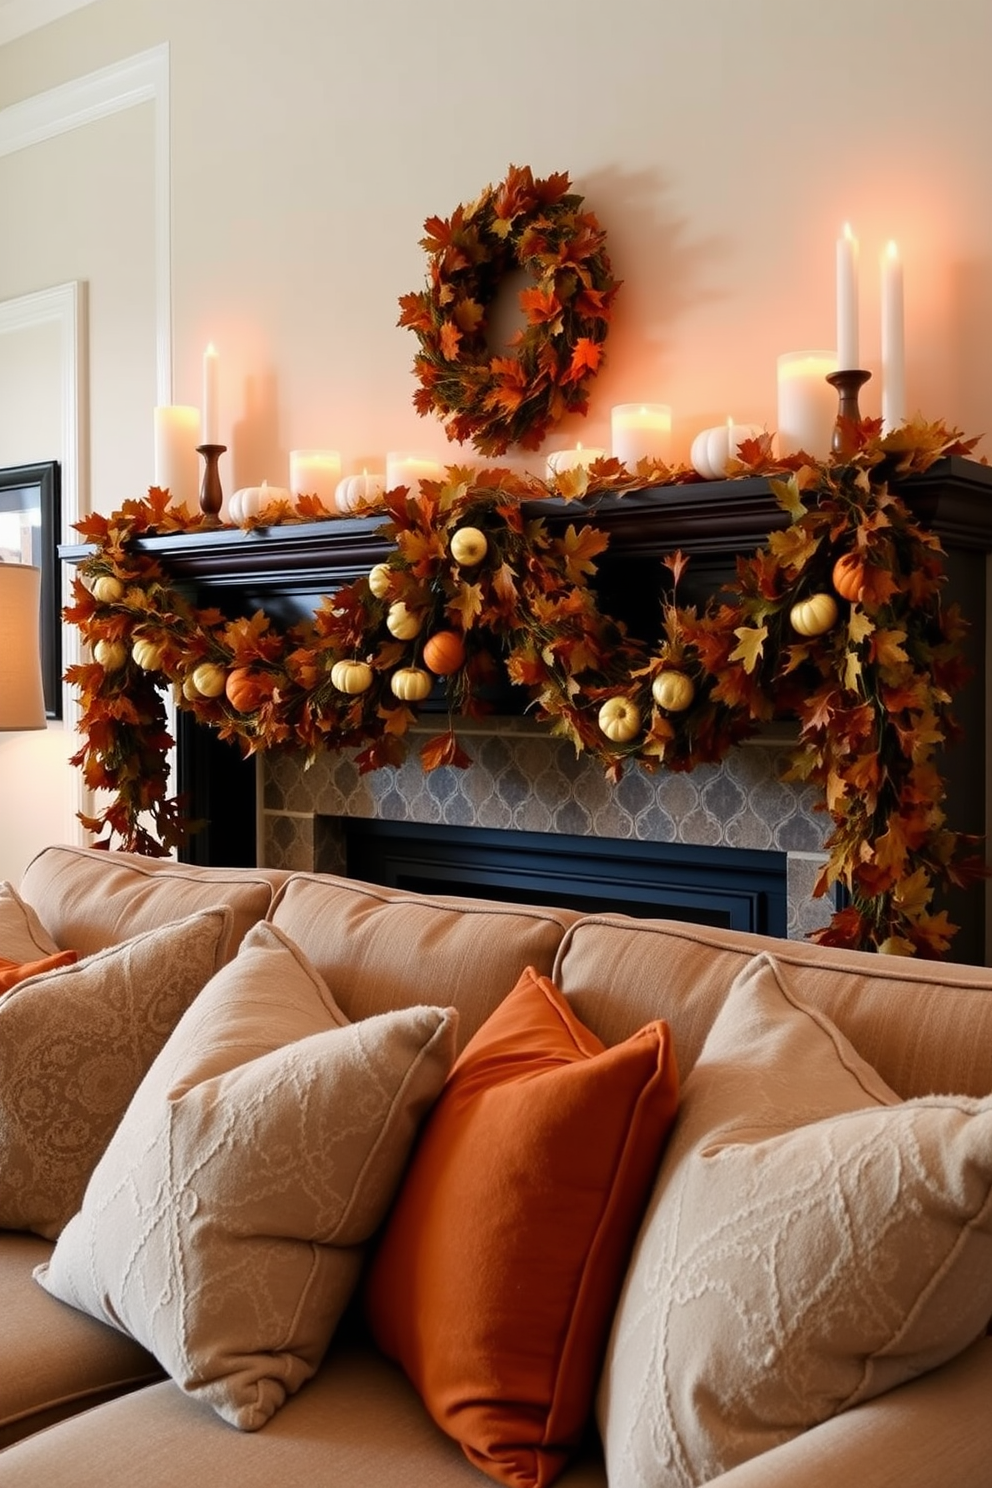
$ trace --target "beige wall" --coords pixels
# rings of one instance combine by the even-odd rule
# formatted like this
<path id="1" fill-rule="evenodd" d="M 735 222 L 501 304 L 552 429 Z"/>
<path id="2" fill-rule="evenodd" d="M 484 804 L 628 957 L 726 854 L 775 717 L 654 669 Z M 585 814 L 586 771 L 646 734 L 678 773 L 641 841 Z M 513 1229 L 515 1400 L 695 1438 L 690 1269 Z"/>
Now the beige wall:
<path id="1" fill-rule="evenodd" d="M 306 444 L 339 447 L 348 469 L 382 461 L 385 450 L 415 446 L 457 459 L 437 423 L 418 419 L 411 405 L 414 337 L 396 326 L 398 295 L 421 286 L 426 262 L 418 244 L 425 216 L 448 213 L 515 162 L 542 174 L 565 169 L 607 229 L 615 270 L 625 280 L 588 420 L 560 428 L 549 443 L 609 443 L 610 405 L 633 398 L 669 401 L 675 409 L 677 454 L 686 457 L 693 432 L 726 416 L 775 426 L 775 360 L 780 351 L 834 343 L 833 241 L 846 218 L 862 239 L 862 362 L 876 372 L 863 397 L 864 412 L 879 411 L 877 254 L 892 236 L 905 257 L 909 410 L 983 434 L 992 369 L 992 181 L 987 166 L 992 100 L 986 77 L 992 30 L 988 0 L 834 0 L 503 0 L 499 6 L 456 0 L 99 0 L 0 47 L 0 111 L 153 47 L 169 45 L 171 253 L 156 282 L 156 192 L 164 166 L 156 151 L 152 102 L 0 158 L 0 301 L 73 278 L 90 286 L 91 500 L 106 510 L 150 483 L 158 349 L 171 338 L 174 401 L 199 402 L 201 352 L 209 339 L 220 348 L 224 487 L 286 479 L 288 449 Z M 0 813 L 10 788 L 0 755 Z"/>

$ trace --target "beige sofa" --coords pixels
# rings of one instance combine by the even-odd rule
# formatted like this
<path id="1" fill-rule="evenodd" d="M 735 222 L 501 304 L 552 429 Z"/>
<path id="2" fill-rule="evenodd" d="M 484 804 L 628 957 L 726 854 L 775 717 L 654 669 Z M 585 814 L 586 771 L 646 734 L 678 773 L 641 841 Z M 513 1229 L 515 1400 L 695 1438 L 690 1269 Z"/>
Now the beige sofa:
<path id="1" fill-rule="evenodd" d="M 549 1422 L 558 1406 L 510 1401 L 511 1411 L 538 1417 L 538 1447 L 481 1464 L 501 1481 L 581 1488 L 720 1482 L 721 1487 L 987 1488 L 992 1470 L 992 1222 L 989 1193 L 992 1143 L 992 970 L 866 956 L 687 924 L 410 894 L 323 875 L 185 867 L 57 845 L 40 854 L 0 902 L 0 955 L 24 961 L 73 948 L 79 962 L 18 983 L 0 1002 L 0 1060 L 19 1071 L 13 1036 L 44 1018 L 46 990 L 85 1010 L 100 1050 L 118 1052 L 150 982 L 167 998 L 184 975 L 183 1007 L 162 1012 L 150 1046 L 134 1046 L 122 1090 L 140 1087 L 124 1118 L 108 1096 L 107 1120 L 118 1139 L 176 1034 L 203 1013 L 186 1053 L 210 1039 L 204 1011 L 220 979 L 235 998 L 241 958 L 265 993 L 252 1015 L 278 1023 L 293 978 L 330 989 L 338 1025 L 367 1030 L 383 1014 L 434 1019 L 420 1041 L 441 1059 L 435 1086 L 532 967 L 534 986 L 559 988 L 584 1067 L 652 1031 L 659 1070 L 673 1047 L 680 1080 L 678 1116 L 663 1137 L 619 1274 L 604 1281 L 595 1267 L 599 1231 L 583 1260 L 582 1287 L 605 1286 L 614 1315 L 604 1335 L 584 1341 L 594 1358 L 585 1427 L 556 1459 Z M 31 1225 L 0 1233 L 0 1488 L 285 1484 L 422 1488 L 486 1482 L 477 1452 L 455 1439 L 473 1408 L 437 1410 L 437 1380 L 452 1361 L 386 1357 L 374 1324 L 376 1274 L 440 1099 L 426 1086 L 396 1149 L 415 1153 L 385 1182 L 367 1241 L 345 1244 L 347 1305 L 311 1378 L 287 1377 L 287 1396 L 259 1429 L 238 1430 L 207 1390 L 178 1385 L 142 1342 L 51 1292 L 52 1279 L 124 1309 L 153 1287 L 118 1233 L 110 1200 L 87 1229 L 97 1176 L 80 1199 L 61 1179 Z M 558 1224 L 563 1259 L 573 1243 L 567 1206 L 555 1214 L 557 1172 L 542 1174 L 541 1226 Z M 58 1083 L 39 1084 L 34 1103 L 77 1099 L 70 1054 L 59 1054 Z M 186 953 L 157 936 L 173 924 L 194 925 L 206 947 Z M 118 1156 L 117 1193 L 137 1185 L 145 1151 Z M 290 957 L 290 976 L 264 976 L 265 955 Z M 94 1173 L 103 1173 L 115 1142 L 95 1124 L 86 1139 L 108 1147 Z M 475 1334 L 475 1315 L 450 1337 L 454 1354 Z M 411 1316 L 412 1337 L 432 1338 L 436 1319 Z M 221 1277 L 196 1300 L 207 1307 L 225 1286 Z M 53 1059 L 59 1029 L 47 1026 L 42 1046 Z M 480 1288 L 499 1256 L 478 1263 Z M 187 1183 L 172 1206 L 194 1208 Z M 457 1286 L 471 1288 L 474 1251 Z M 254 1187 L 241 1173 L 232 1203 Z M 465 1220 L 470 1247 L 488 1243 Z M 494 1218 L 504 1195 L 492 1176 Z"/>

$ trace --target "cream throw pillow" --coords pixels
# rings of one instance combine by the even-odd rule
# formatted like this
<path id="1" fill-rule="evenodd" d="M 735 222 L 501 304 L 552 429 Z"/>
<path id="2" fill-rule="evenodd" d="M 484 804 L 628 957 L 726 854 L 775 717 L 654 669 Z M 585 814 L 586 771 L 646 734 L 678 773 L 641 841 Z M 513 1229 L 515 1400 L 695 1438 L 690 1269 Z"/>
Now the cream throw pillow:
<path id="1" fill-rule="evenodd" d="M 184 1390 L 211 1403 L 221 1416 L 244 1430 L 258 1429 L 316 1369 L 359 1276 L 363 1246 L 386 1214 L 421 1120 L 440 1091 L 455 1056 L 456 1010 L 417 1006 L 349 1024 L 318 974 L 289 939 L 268 923 L 252 928 L 233 962 L 217 975 L 180 1023 L 138 1092 L 89 1185 L 81 1212 L 67 1225 L 50 1259 L 34 1273 L 50 1293 L 128 1332 L 151 1351 Z"/>
<path id="2" fill-rule="evenodd" d="M 992 1310 L 992 1099 L 937 1097 L 900 1102 L 827 1019 L 801 1002 L 787 983 L 793 972 L 761 954 L 738 977 L 683 1088 L 679 1117 L 659 1173 L 614 1323 L 597 1405 L 609 1479 L 614 1488 L 682 1488 L 703 1483 L 837 1413 L 925 1372 L 960 1352 L 984 1331 Z"/>
<path id="3" fill-rule="evenodd" d="M 78 962 L 20 981 L 0 999 L 0 1228 L 32 1230 L 53 1240 L 79 1207 L 88 1181 L 140 1082 L 187 1007 L 225 961 L 232 917 L 227 907 L 218 907 L 148 931 Z"/>
<path id="4" fill-rule="evenodd" d="M 42 924 L 36 913 L 20 896 L 9 882 L 0 881 L 0 957 L 19 963 L 27 963 L 55 953 L 64 948 L 56 945 Z"/>

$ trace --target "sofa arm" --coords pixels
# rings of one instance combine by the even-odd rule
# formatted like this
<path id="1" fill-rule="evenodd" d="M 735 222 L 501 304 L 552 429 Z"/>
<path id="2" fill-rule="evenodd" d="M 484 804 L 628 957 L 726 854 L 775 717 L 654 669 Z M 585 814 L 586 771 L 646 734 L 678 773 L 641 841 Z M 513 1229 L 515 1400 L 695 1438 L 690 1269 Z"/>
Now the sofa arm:
<path id="1" fill-rule="evenodd" d="M 984 1337 L 950 1363 L 894 1390 L 836 1416 L 787 1443 L 711 1480 L 721 1488 L 824 1488 L 855 1484 L 859 1488 L 958 1488 L 988 1488 L 992 1450 L 992 1417 L 988 1411 L 992 1390 L 992 1338 Z"/>

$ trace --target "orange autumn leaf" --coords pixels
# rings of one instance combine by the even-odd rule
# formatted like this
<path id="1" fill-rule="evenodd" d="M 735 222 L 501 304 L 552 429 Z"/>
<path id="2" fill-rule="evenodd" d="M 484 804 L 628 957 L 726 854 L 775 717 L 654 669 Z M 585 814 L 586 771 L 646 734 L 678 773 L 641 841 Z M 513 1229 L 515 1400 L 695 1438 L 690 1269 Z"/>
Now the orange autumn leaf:
<path id="1" fill-rule="evenodd" d="M 580 381 L 589 373 L 594 373 L 598 370 L 602 356 L 602 346 L 586 337 L 579 337 L 575 343 L 569 367 L 562 379 L 564 384 Z"/>
<path id="2" fill-rule="evenodd" d="M 424 771 L 428 773 L 442 766 L 450 766 L 458 768 L 468 768 L 472 762 L 470 757 L 459 745 L 453 731 L 450 730 L 444 734 L 435 737 L 425 742 L 419 752 Z"/>
<path id="3" fill-rule="evenodd" d="M 452 321 L 448 320 L 442 324 L 440 332 L 440 349 L 442 357 L 447 361 L 455 361 L 458 356 L 458 349 L 462 336 L 462 331 Z"/>
<path id="4" fill-rule="evenodd" d="M 549 291 L 538 286 L 520 291 L 519 299 L 520 304 L 530 324 L 542 324 L 555 320 L 561 313 L 561 304 L 553 288 Z"/>

